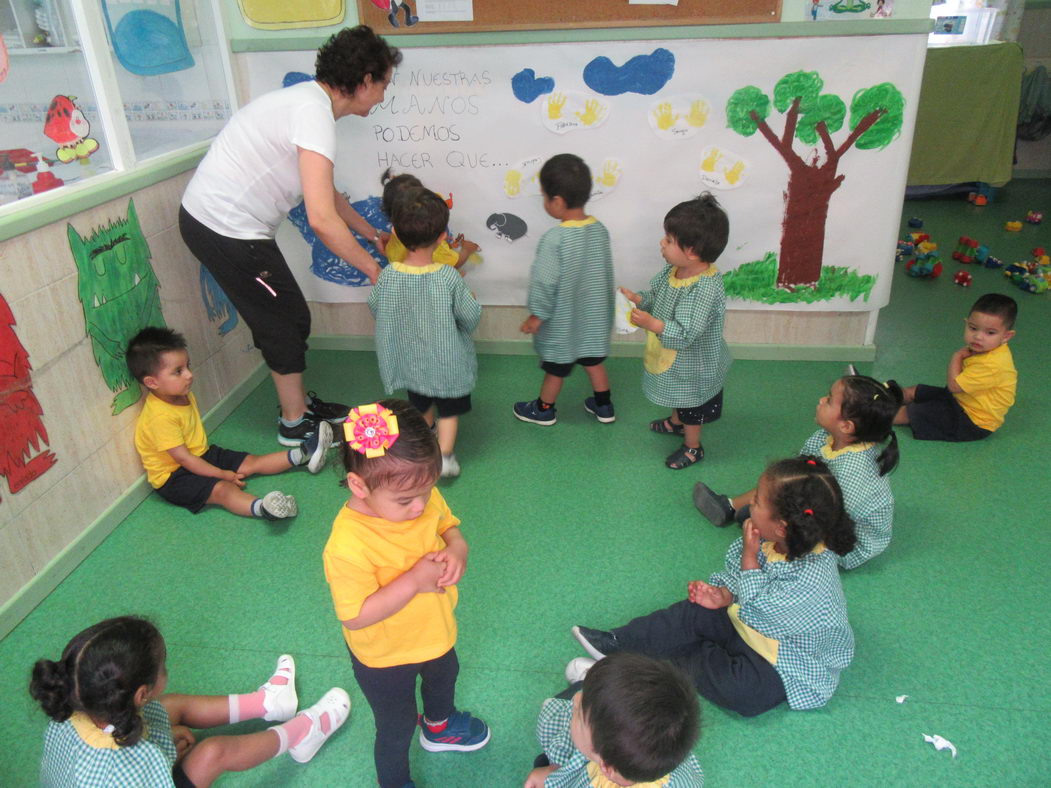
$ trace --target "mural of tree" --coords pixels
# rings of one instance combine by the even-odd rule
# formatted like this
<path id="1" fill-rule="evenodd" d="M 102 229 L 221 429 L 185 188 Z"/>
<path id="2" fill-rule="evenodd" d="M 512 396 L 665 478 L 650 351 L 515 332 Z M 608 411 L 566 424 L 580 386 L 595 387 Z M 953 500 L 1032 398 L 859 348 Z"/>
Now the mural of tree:
<path id="1" fill-rule="evenodd" d="M 784 129 L 779 137 L 767 123 L 771 105 L 771 98 L 756 86 L 740 87 L 728 100 L 726 110 L 729 128 L 747 138 L 758 131 L 782 157 L 789 169 L 776 287 L 788 290 L 814 286 L 821 275 L 826 222 L 830 198 L 846 177 L 837 173 L 840 160 L 851 147 L 867 150 L 884 148 L 896 138 L 902 126 L 905 100 L 900 91 L 890 83 L 879 84 L 856 92 L 850 103 L 849 135 L 837 146 L 830 135 L 843 127 L 847 108 L 840 96 L 822 93 L 824 82 L 816 72 L 798 71 L 784 76 L 776 83 L 773 93 L 773 107 L 785 116 Z M 801 156 L 793 147 L 794 138 L 811 147 L 822 144 Z"/>

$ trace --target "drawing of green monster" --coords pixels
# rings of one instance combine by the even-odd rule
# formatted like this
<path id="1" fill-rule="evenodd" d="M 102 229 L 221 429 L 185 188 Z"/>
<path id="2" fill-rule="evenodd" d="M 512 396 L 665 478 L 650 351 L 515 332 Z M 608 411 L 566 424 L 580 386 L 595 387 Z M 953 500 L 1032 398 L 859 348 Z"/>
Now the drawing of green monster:
<path id="1" fill-rule="evenodd" d="M 107 387 L 115 393 L 112 403 L 112 414 L 116 415 L 140 399 L 139 385 L 130 375 L 124 360 L 127 341 L 145 326 L 166 326 L 160 307 L 159 283 L 150 263 L 151 253 L 141 230 L 133 202 L 129 199 L 128 216 L 96 230 L 90 237 L 81 237 L 72 225 L 67 225 L 67 234 L 78 271 L 78 291 L 84 314 L 87 333 L 91 340 L 93 353 Z"/>

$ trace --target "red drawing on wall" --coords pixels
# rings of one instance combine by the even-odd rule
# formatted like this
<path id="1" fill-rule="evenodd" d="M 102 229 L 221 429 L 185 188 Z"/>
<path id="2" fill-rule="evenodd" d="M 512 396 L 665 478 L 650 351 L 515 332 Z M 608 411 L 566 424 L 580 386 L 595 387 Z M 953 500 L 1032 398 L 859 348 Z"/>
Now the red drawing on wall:
<path id="1" fill-rule="evenodd" d="M 27 352 L 14 332 L 15 319 L 6 301 L 0 295 L 0 476 L 6 476 L 10 492 L 15 493 L 40 476 L 55 464 L 57 458 L 53 452 L 41 449 L 41 441 L 46 445 L 50 442 L 41 418 L 43 411 L 32 390 L 30 376 L 31 368 Z"/>
<path id="2" fill-rule="evenodd" d="M 64 164 L 77 159 L 86 159 L 100 147 L 98 141 L 89 136 L 90 126 L 82 111 L 74 103 L 76 96 L 56 95 L 52 100 L 46 115 L 44 134 L 59 145 L 56 151 L 56 158 Z"/>

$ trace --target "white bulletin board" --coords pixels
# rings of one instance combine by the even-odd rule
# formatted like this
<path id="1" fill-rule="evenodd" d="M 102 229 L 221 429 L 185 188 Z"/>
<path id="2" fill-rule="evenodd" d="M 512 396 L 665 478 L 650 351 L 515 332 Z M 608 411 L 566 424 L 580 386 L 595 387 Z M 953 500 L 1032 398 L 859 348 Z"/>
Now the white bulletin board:
<path id="1" fill-rule="evenodd" d="M 577 153 L 588 162 L 597 183 L 587 210 L 607 225 L 612 237 L 618 282 L 636 290 L 663 265 L 658 250 L 663 216 L 675 203 L 710 189 L 730 214 L 730 243 L 716 265 L 726 274 L 730 308 L 766 309 L 873 310 L 886 304 L 926 44 L 922 34 L 782 39 L 644 41 L 407 49 L 384 100 L 367 118 L 347 117 L 338 123 L 337 187 L 367 212 L 381 192 L 380 175 L 388 167 L 415 174 L 428 187 L 453 200 L 450 229 L 480 244 L 482 262 L 468 264 L 467 282 L 483 304 L 519 305 L 525 302 L 529 268 L 539 237 L 555 223 L 543 210 L 534 176 L 540 162 L 559 152 Z M 277 239 L 311 301 L 365 301 L 369 288 L 325 262 L 291 222 L 283 224 Z M 752 274 L 781 266 L 782 244 L 788 236 L 808 236 L 807 254 L 846 283 L 830 290 L 757 284 Z M 314 52 L 246 54 L 251 96 L 279 88 L 289 72 L 312 72 Z M 793 185 L 791 218 L 786 220 L 786 196 L 793 166 L 804 175 L 828 164 L 831 150 L 840 181 L 827 199 L 808 193 L 804 178 Z M 785 145 L 784 133 L 790 107 L 783 95 L 790 85 L 801 85 L 795 136 Z M 851 133 L 878 93 L 891 107 L 870 117 L 879 124 L 851 141 Z M 748 119 L 764 95 L 769 103 L 766 134 Z"/>

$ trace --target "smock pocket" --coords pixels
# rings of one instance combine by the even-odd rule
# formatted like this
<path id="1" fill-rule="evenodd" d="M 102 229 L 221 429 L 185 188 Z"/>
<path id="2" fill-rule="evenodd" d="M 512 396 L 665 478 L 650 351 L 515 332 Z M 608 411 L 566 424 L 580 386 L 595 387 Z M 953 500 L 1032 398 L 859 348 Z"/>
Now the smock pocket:
<path id="1" fill-rule="evenodd" d="M 677 351 L 662 346 L 658 335 L 651 331 L 647 331 L 647 338 L 643 361 L 645 370 L 652 374 L 661 374 L 671 368 L 677 358 Z"/>

